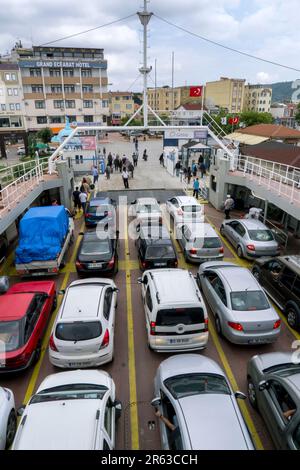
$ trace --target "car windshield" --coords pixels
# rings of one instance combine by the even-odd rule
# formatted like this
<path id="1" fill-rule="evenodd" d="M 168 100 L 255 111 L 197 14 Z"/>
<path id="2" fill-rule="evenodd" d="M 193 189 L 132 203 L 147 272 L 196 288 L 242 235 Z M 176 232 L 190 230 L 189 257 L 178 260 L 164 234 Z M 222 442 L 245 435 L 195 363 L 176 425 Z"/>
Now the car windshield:
<path id="1" fill-rule="evenodd" d="M 190 396 L 194 395 L 207 394 L 222 394 L 231 395 L 230 389 L 224 377 L 212 374 L 205 374 L 196 373 L 192 374 L 185 374 L 172 377 L 164 381 L 166 387 L 175 399 L 179 399 Z"/>
<path id="2" fill-rule="evenodd" d="M 201 206 L 199 205 L 184 205 L 183 207 L 182 205 L 182 210 L 186 213 L 197 212 L 201 212 Z"/>
<path id="3" fill-rule="evenodd" d="M 102 385 L 88 384 L 68 384 L 64 385 L 55 387 L 48 389 L 43 390 L 32 397 L 30 404 L 32 404 L 50 401 L 55 401 L 81 399 L 102 399 L 108 389 L 107 387 Z"/>
<path id="4" fill-rule="evenodd" d="M 189 325 L 200 324 L 204 323 L 205 319 L 204 318 L 204 310 L 200 307 L 198 308 L 187 308 L 165 309 L 159 310 L 157 314 L 156 323 L 157 326 L 175 326 L 179 324 Z"/>
<path id="5" fill-rule="evenodd" d="M 149 259 L 170 258 L 175 258 L 175 253 L 172 245 L 158 245 L 156 246 L 148 247 L 145 258 Z"/>
<path id="6" fill-rule="evenodd" d="M 251 240 L 255 241 L 259 241 L 263 242 L 272 241 L 274 240 L 274 237 L 271 231 L 266 229 L 261 229 L 257 230 L 248 230 L 248 233 Z"/>
<path id="7" fill-rule="evenodd" d="M 230 296 L 231 300 L 232 309 L 238 311 L 250 311 L 270 309 L 270 305 L 265 295 L 262 291 L 243 291 L 241 292 L 231 292 Z"/>
<path id="8" fill-rule="evenodd" d="M 156 212 L 160 212 L 160 209 L 158 205 L 156 204 L 148 204 L 144 205 L 142 204 L 138 204 L 137 207 L 136 211 L 139 213 L 147 213 Z"/>
<path id="9" fill-rule="evenodd" d="M 88 241 L 84 241 L 81 248 L 81 254 L 84 255 L 105 255 L 110 254 L 111 250 L 110 249 L 110 244 L 108 240 L 103 240 L 99 239 L 99 240 Z"/>
<path id="10" fill-rule="evenodd" d="M 112 207 L 111 209 L 108 205 L 103 205 L 95 206 L 89 205 L 87 212 L 94 215 L 102 215 L 106 212 L 108 213 L 112 211 Z"/>
<path id="11" fill-rule="evenodd" d="M 80 322 L 66 323 L 58 323 L 55 333 L 56 338 L 60 340 L 77 342 L 80 341 L 85 341 L 97 338 L 102 334 L 102 327 L 99 321 L 84 322 Z"/>
<path id="12" fill-rule="evenodd" d="M 9 352 L 13 351 L 17 349 L 21 346 L 21 321 L 8 321 L 6 322 L 0 322 L 0 332 L 1 352 Z"/>
<path id="13" fill-rule="evenodd" d="M 220 248 L 222 245 L 220 239 L 217 237 L 212 237 L 208 238 L 198 238 L 194 240 L 193 245 L 196 248 L 204 248 L 208 249 L 213 248 Z"/>
<path id="14" fill-rule="evenodd" d="M 296 364 L 292 366 L 291 367 L 279 370 L 278 370 L 276 375 L 278 375 L 282 377 L 288 377 L 294 375 L 299 375 L 300 377 L 300 365 L 296 365 Z"/>

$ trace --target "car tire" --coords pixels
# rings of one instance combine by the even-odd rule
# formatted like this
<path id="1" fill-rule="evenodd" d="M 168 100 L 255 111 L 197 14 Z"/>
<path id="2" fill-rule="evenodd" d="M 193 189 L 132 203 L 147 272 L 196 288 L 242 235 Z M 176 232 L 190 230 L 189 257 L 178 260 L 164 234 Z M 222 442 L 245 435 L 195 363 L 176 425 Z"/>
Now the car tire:
<path id="1" fill-rule="evenodd" d="M 220 233 L 222 236 L 226 236 L 225 235 L 224 227 L 222 225 L 220 228 Z"/>
<path id="2" fill-rule="evenodd" d="M 257 410 L 258 406 L 257 405 L 257 399 L 255 387 L 251 378 L 252 377 L 248 377 L 247 383 L 248 382 L 247 388 L 248 392 L 248 398 L 250 403 L 253 408 Z"/>
<path id="3" fill-rule="evenodd" d="M 56 310 L 57 306 L 57 297 L 55 294 L 53 301 L 52 308 L 52 312 Z"/>
<path id="4" fill-rule="evenodd" d="M 222 337 L 223 337 L 222 329 L 220 320 L 217 314 L 215 317 L 215 324 L 216 330 L 219 336 Z"/>
<path id="5" fill-rule="evenodd" d="M 11 410 L 11 411 L 8 418 L 6 436 L 6 447 L 7 449 L 12 445 L 16 431 L 17 425 L 17 421 L 16 414 L 15 410 Z"/>
<path id="6" fill-rule="evenodd" d="M 252 273 L 255 278 L 258 282 L 260 282 L 260 278 L 261 270 L 259 268 L 255 266 L 252 270 Z"/>
<path id="7" fill-rule="evenodd" d="M 300 329 L 300 312 L 297 307 L 292 305 L 288 305 L 285 309 L 286 317 L 287 317 L 287 321 L 290 327 L 294 329 L 299 331 Z"/>
<path id="8" fill-rule="evenodd" d="M 239 245 L 238 244 L 237 250 L 237 254 L 240 259 L 243 259 L 244 257 L 243 251 L 241 246 Z"/>
<path id="9" fill-rule="evenodd" d="M 39 341 L 34 353 L 34 359 L 33 363 L 36 364 L 39 360 L 40 359 L 42 346 L 41 341 Z"/>

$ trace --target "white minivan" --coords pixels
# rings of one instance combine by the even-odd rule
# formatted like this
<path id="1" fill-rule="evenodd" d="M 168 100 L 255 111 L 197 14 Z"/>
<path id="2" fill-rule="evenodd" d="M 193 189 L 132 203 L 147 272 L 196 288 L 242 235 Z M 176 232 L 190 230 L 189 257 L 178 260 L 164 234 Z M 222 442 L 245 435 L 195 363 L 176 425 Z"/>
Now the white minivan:
<path id="1" fill-rule="evenodd" d="M 62 303 L 53 326 L 49 344 L 49 359 L 54 366 L 64 368 L 85 368 L 96 367 L 109 362 L 113 359 L 114 349 L 114 335 L 115 313 L 117 301 L 117 287 L 111 279 L 90 278 L 72 282 L 67 289 Z"/>
<path id="2" fill-rule="evenodd" d="M 148 344 L 151 349 L 160 352 L 193 351 L 205 348 L 208 340 L 208 317 L 206 307 L 196 282 L 193 276 L 188 270 L 180 269 L 155 269 L 145 271 L 142 277 L 138 281 L 142 286 L 142 295 L 145 313 Z"/>

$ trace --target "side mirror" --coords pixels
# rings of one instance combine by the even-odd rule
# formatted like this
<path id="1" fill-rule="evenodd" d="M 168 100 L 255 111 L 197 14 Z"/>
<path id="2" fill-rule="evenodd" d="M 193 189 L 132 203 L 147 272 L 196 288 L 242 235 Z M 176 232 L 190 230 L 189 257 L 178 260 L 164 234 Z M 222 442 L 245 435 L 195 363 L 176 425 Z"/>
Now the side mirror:
<path id="1" fill-rule="evenodd" d="M 17 416 L 21 417 L 24 413 L 26 406 L 27 405 L 20 405 L 22 406 L 18 408 L 17 411 Z"/>
<path id="2" fill-rule="evenodd" d="M 117 292 L 118 293 L 120 291 L 119 288 L 116 287 L 116 288 L 111 289 L 114 291 L 112 292 Z"/>
<path id="3" fill-rule="evenodd" d="M 142 278 L 140 278 L 142 277 L 138 278 L 137 282 L 139 283 L 137 284 L 143 284 L 144 282 Z"/>
<path id="4" fill-rule="evenodd" d="M 132 205 L 136 204 L 136 200 L 135 200 L 131 202 L 131 206 Z"/>
<path id="5" fill-rule="evenodd" d="M 113 405 L 115 409 L 116 417 L 115 415 L 116 421 L 121 417 L 122 409 L 122 404 L 119 400 L 115 400 L 114 404 Z"/>
<path id="6" fill-rule="evenodd" d="M 239 391 L 237 391 L 236 393 L 235 391 L 235 395 L 234 393 L 236 399 L 240 399 L 245 400 L 247 397 L 245 394 Z"/>
<path id="7" fill-rule="evenodd" d="M 151 402 L 151 406 L 155 407 L 156 408 L 161 405 L 161 401 L 160 397 L 155 397 Z"/>
<path id="8" fill-rule="evenodd" d="M 263 391 L 268 388 L 269 385 L 267 381 L 261 381 L 260 383 L 259 381 L 259 385 L 258 387 L 259 391 Z"/>
<path id="9" fill-rule="evenodd" d="M 64 295 L 65 293 L 65 289 L 61 289 L 63 290 L 59 290 L 58 293 L 60 295 Z"/>

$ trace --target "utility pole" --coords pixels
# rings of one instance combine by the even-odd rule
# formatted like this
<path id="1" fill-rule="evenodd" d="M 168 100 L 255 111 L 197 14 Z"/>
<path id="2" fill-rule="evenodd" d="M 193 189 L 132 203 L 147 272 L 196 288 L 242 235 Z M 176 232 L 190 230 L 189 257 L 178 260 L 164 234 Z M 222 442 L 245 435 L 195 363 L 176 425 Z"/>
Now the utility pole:
<path id="1" fill-rule="evenodd" d="M 143 76 L 144 80 L 143 103 L 143 107 L 144 127 L 148 127 L 148 97 L 147 93 L 148 83 L 148 75 L 153 67 L 148 67 L 147 62 L 147 27 L 150 20 L 152 16 L 152 13 L 148 12 L 147 7 L 148 0 L 144 0 L 144 10 L 137 13 L 139 17 L 141 23 L 143 27 L 143 66 L 139 70 Z"/>

